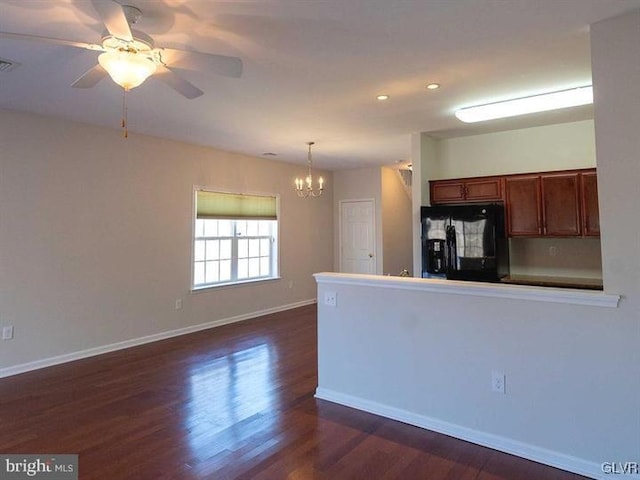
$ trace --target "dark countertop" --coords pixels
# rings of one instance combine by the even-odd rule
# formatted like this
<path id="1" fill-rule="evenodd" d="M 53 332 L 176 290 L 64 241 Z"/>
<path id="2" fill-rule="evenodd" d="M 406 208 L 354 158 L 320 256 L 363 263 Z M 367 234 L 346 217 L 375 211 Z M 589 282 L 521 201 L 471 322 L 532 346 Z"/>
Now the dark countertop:
<path id="1" fill-rule="evenodd" d="M 585 289 L 596 290 L 603 290 L 603 284 L 601 279 L 562 277 L 545 276 L 527 275 L 512 275 L 501 278 L 501 282 L 511 284 L 538 286 L 552 287 Z"/>

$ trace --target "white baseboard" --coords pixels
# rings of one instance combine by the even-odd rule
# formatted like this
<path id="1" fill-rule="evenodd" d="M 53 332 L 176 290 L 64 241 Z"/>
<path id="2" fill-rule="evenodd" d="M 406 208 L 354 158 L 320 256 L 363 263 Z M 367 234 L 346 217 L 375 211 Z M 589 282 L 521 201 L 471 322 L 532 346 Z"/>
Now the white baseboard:
<path id="1" fill-rule="evenodd" d="M 231 317 L 220 319 L 205 323 L 159 333 L 102 346 L 92 348 L 12 366 L 0 369 L 0 378 L 2 378 L 77 360 L 153 342 L 183 335 L 254 318 L 316 303 L 316 299 L 309 299 L 298 302 Z"/>
<path id="2" fill-rule="evenodd" d="M 318 386 L 314 397 L 364 411 L 440 433 L 524 458 L 574 473 L 597 479 L 611 478 L 611 475 L 605 475 L 600 464 L 593 463 L 582 459 L 504 437 L 472 429 L 376 402 L 327 389 Z M 627 477 L 624 475 L 616 475 L 616 478 Z"/>

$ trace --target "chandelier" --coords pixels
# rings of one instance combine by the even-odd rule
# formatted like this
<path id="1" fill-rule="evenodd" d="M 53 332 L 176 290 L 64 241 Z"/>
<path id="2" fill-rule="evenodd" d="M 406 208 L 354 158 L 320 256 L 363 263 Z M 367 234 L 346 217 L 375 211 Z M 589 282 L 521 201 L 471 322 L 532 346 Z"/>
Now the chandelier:
<path id="1" fill-rule="evenodd" d="M 317 190 L 315 190 L 313 186 L 312 163 L 311 147 L 315 142 L 311 141 L 307 142 L 308 148 L 308 173 L 305 179 L 299 178 L 295 179 L 296 192 L 298 196 L 302 198 L 315 197 L 322 195 L 324 188 L 324 179 L 319 176 Z"/>

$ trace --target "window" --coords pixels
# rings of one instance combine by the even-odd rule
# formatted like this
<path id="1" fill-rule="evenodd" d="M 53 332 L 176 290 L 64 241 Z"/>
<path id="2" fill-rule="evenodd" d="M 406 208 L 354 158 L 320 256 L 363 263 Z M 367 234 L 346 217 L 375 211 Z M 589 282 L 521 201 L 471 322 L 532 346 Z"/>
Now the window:
<path id="1" fill-rule="evenodd" d="M 200 190 L 196 191 L 196 211 L 194 233 L 193 264 L 193 288 L 195 289 L 274 278 L 278 277 L 277 252 L 277 233 L 278 229 L 276 201 L 276 196 L 243 195 Z"/>

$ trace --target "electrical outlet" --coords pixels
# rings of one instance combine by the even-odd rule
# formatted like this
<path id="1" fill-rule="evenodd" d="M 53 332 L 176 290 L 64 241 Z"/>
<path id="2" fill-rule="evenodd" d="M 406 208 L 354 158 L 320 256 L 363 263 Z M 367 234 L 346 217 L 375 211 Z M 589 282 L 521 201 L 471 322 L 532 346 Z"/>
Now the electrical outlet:
<path id="1" fill-rule="evenodd" d="M 289 280 L 288 287 L 289 289 L 293 289 L 294 285 L 294 281 L 293 280 Z"/>
<path id="2" fill-rule="evenodd" d="M 13 331 L 13 326 L 6 326 L 2 328 L 2 340 L 9 340 L 13 339 L 14 332 Z"/>
<path id="3" fill-rule="evenodd" d="M 337 307 L 337 293 L 335 292 L 325 292 L 324 295 L 324 304 L 327 306 Z"/>
<path id="4" fill-rule="evenodd" d="M 183 307 L 183 300 L 181 299 L 177 299 L 175 302 L 175 310 L 181 310 Z"/>
<path id="5" fill-rule="evenodd" d="M 555 257 L 557 254 L 557 250 L 556 246 L 550 246 L 549 249 L 549 255 Z"/>
<path id="6" fill-rule="evenodd" d="M 500 372 L 493 371 L 491 375 L 491 387 L 493 392 L 499 393 L 506 394 L 506 377 L 504 373 Z"/>

